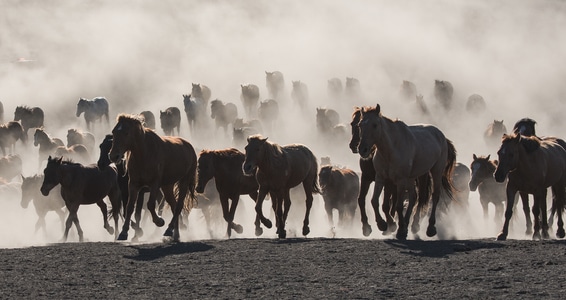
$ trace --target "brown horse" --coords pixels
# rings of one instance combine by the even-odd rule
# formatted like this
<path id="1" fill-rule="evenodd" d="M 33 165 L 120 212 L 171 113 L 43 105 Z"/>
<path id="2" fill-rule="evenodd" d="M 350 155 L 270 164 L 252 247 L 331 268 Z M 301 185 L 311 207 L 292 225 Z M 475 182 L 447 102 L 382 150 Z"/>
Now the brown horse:
<path id="1" fill-rule="evenodd" d="M 195 100 L 195 101 L 199 102 L 203 104 L 204 109 L 203 113 L 205 113 L 209 102 L 211 97 L 211 89 L 207 86 L 203 84 L 197 83 L 192 83 L 191 95 Z"/>
<path id="2" fill-rule="evenodd" d="M 84 145 L 80 144 L 75 144 L 69 147 L 60 146 L 55 149 L 54 154 L 56 156 L 61 156 L 73 161 L 83 164 L 90 164 L 91 160 L 90 153 Z"/>
<path id="3" fill-rule="evenodd" d="M 358 148 L 358 152 L 362 158 L 370 157 L 375 146 L 376 148 L 373 160 L 376 177 L 372 202 L 379 203 L 379 197 L 386 179 L 392 180 L 397 188 L 397 211 L 399 222 L 399 227 L 396 235 L 398 239 L 406 239 L 408 231 L 407 227 L 411 217 L 413 208 L 416 202 L 415 181 L 418 177 L 430 174 L 433 183 L 432 196 L 432 208 L 426 235 L 430 237 L 436 235 L 436 212 L 442 187 L 447 195 L 452 198 L 451 174 L 456 161 L 456 151 L 451 141 L 447 139 L 439 129 L 431 125 L 415 125 L 409 126 L 398 120 L 394 121 L 382 115 L 379 104 L 374 107 L 362 109 L 362 114 L 359 125 L 360 142 Z M 387 229 L 387 224 L 377 209 L 376 214 L 378 226 L 383 232 Z M 408 193 L 409 204 L 406 215 L 402 214 L 404 210 L 403 198 Z"/>
<path id="4" fill-rule="evenodd" d="M 14 121 L 21 121 L 21 124 L 27 137 L 27 133 L 30 128 L 38 128 L 43 126 L 44 122 L 44 113 L 42 109 L 38 107 L 17 106 L 14 113 Z"/>
<path id="5" fill-rule="evenodd" d="M 91 100 L 83 98 L 80 98 L 77 104 L 76 117 L 80 117 L 81 114 L 84 113 L 84 118 L 87 126 L 87 130 L 91 131 L 91 124 L 98 120 L 102 121 L 103 116 L 106 120 L 106 124 L 109 124 L 109 105 L 107 99 L 104 97 L 96 97 Z"/>
<path id="6" fill-rule="evenodd" d="M 255 201 L 257 201 L 258 191 L 258 184 L 255 178 L 250 176 L 245 176 L 242 172 L 242 165 L 245 159 L 245 154 L 234 148 L 219 150 L 204 150 L 200 152 L 198 162 L 198 181 L 196 189 L 197 193 L 204 193 L 207 183 L 214 178 L 216 188 L 219 194 L 224 218 L 228 224 L 226 234 L 230 238 L 232 229 L 241 234 L 243 230 L 242 226 L 234 222 L 234 216 L 239 200 L 240 195 L 248 195 Z M 256 235 L 262 235 L 259 217 L 256 217 Z M 228 199 L 232 200 L 231 205 L 229 205 Z"/>
<path id="7" fill-rule="evenodd" d="M 540 239 L 542 229 L 542 238 L 549 238 L 548 232 L 549 226 L 546 217 L 546 202 L 547 188 L 551 186 L 554 200 L 554 205 L 558 212 L 558 227 L 556 236 L 564 239 L 565 233 L 563 226 L 562 213 L 564 208 L 566 177 L 566 151 L 556 140 L 550 139 L 542 140 L 536 137 L 527 137 L 516 134 L 503 136 L 501 145 L 498 151 L 499 163 L 494 174 L 496 182 L 504 182 L 508 178 L 506 187 L 507 203 L 503 228 L 497 239 L 502 240 L 507 239 L 509 222 L 513 212 L 513 205 L 516 193 L 522 192 L 534 195 L 534 204 L 532 210 L 534 217 L 534 228 L 533 239 Z"/>
<path id="8" fill-rule="evenodd" d="M 54 155 L 56 149 L 61 146 L 65 146 L 62 140 L 58 138 L 51 138 L 50 135 L 45 132 L 43 128 L 36 128 L 34 135 L 34 146 L 39 146 L 39 156 L 38 165 L 41 166 L 41 164 L 49 155 Z"/>
<path id="9" fill-rule="evenodd" d="M 109 154 L 109 159 L 116 164 L 126 157 L 126 165 L 129 176 L 128 188 L 129 198 L 123 227 L 118 239 L 127 240 L 131 217 L 140 189 L 147 187 L 151 190 L 147 206 L 151 214 L 153 222 L 159 227 L 163 226 L 166 222 L 155 212 L 156 200 L 160 188 L 173 212 L 173 216 L 164 235 L 172 237 L 176 241 L 180 239 L 179 224 L 179 218 L 183 208 L 189 209 L 194 205 L 197 163 L 196 153 L 192 145 L 183 138 L 167 136 L 161 137 L 152 130 L 143 127 L 141 120 L 132 115 L 120 114 L 117 119 L 117 123 L 112 131 L 113 137 L 112 147 Z"/>
<path id="10" fill-rule="evenodd" d="M 163 131 L 166 136 L 170 136 L 175 134 L 175 127 L 177 130 L 177 135 L 180 135 L 180 127 L 181 117 L 179 108 L 175 107 L 169 107 L 164 111 L 160 111 L 160 117 L 161 127 Z"/>
<path id="11" fill-rule="evenodd" d="M 490 155 L 484 156 L 477 156 L 473 153 L 473 160 L 470 167 L 472 174 L 469 183 L 470 192 L 478 190 L 480 198 L 480 203 L 482 207 L 484 219 L 488 218 L 489 203 L 493 204 L 495 208 L 494 221 L 497 225 L 502 225 L 503 220 L 504 206 L 506 195 L 506 187 L 507 179 L 502 183 L 496 182 L 493 176 L 498 164 L 498 160 L 490 160 Z M 531 235 L 532 233 L 532 221 L 530 215 L 530 209 L 528 201 L 528 194 L 521 194 L 522 204 L 526 222 L 526 234 Z"/>
<path id="12" fill-rule="evenodd" d="M 15 152 L 15 144 L 19 139 L 23 144 L 27 143 L 27 136 L 21 125 L 18 121 L 11 121 L 7 123 L 0 125 L 0 147 L 2 151 L 3 156 L 9 153 L 12 154 Z M 8 153 L 5 149 L 8 148 Z"/>
<path id="13" fill-rule="evenodd" d="M 22 173 L 22 167 L 23 163 L 20 155 L 16 154 L 11 154 L 6 156 L 0 157 L 0 178 L 10 182 L 13 178 Z"/>
<path id="14" fill-rule="evenodd" d="M 222 128 L 226 136 L 229 124 L 233 124 L 237 117 L 238 117 L 238 113 L 237 108 L 235 104 L 230 102 L 226 103 L 218 99 L 214 99 L 216 100 L 211 101 L 211 118 L 215 120 L 215 128 L 217 132 L 219 128 Z"/>
<path id="15" fill-rule="evenodd" d="M 333 209 L 337 210 L 339 214 L 338 226 L 351 226 L 355 213 L 360 184 L 359 177 L 353 170 L 330 165 L 326 165 L 321 167 L 319 174 L 319 184 L 324 202 L 329 223 L 333 228 Z"/>
<path id="16" fill-rule="evenodd" d="M 141 117 L 143 122 L 144 127 L 151 129 L 155 129 L 156 124 L 155 115 L 150 111 L 142 111 L 140 114 Z"/>
<path id="17" fill-rule="evenodd" d="M 260 95 L 258 86 L 253 84 L 241 84 L 241 94 L 240 98 L 244 108 L 246 118 L 255 118 L 257 115 L 257 109 Z"/>
<path id="18" fill-rule="evenodd" d="M 302 232 L 305 237 L 310 232 L 309 223 L 309 216 L 313 200 L 313 193 L 320 193 L 317 180 L 318 174 L 317 160 L 313 153 L 304 145 L 294 144 L 282 146 L 268 141 L 260 135 L 255 135 L 248 138 L 248 143 L 245 149 L 245 160 L 242 166 L 244 174 L 255 177 L 259 185 L 259 193 L 256 205 L 256 212 L 265 226 L 271 229 L 272 223 L 263 216 L 262 205 L 268 192 L 272 198 L 272 207 L 275 213 L 278 238 L 286 238 L 285 224 L 291 204 L 289 190 L 302 182 L 306 198 L 306 210 Z"/>
<path id="19" fill-rule="evenodd" d="M 22 208 L 26 209 L 31 201 L 33 201 L 33 205 L 38 216 L 38 220 L 35 225 L 35 230 L 36 232 L 41 228 L 45 234 L 47 231 L 45 220 L 47 213 L 51 211 L 55 212 L 59 217 L 62 225 L 64 224 L 65 216 L 65 202 L 61 195 L 61 186 L 57 185 L 49 195 L 45 196 L 41 194 L 40 189 L 45 176 L 41 175 L 36 175 L 29 177 L 22 176 L 22 182 L 21 186 L 22 192 L 21 199 L 21 203 Z"/>
<path id="20" fill-rule="evenodd" d="M 48 196 L 51 190 L 60 184 L 61 186 L 61 195 L 69 212 L 65 225 L 63 241 L 67 240 L 69 230 L 72 224 L 75 223 L 79 237 L 79 241 L 83 242 L 83 232 L 80 225 L 77 213 L 80 205 L 96 204 L 100 207 L 103 217 L 104 227 L 110 235 L 117 232 L 109 225 L 107 217 L 108 213 L 106 204 L 103 199 L 108 196 L 112 206 L 112 214 L 115 226 L 117 229 L 120 210 L 120 193 L 117 183 L 117 172 L 115 168 L 108 168 L 104 170 L 100 170 L 96 165 L 84 165 L 67 161 L 63 161 L 63 157 L 57 158 L 52 158 L 49 156 L 46 168 L 44 170 L 44 179 L 40 189 L 42 195 Z"/>
<path id="21" fill-rule="evenodd" d="M 499 146 L 501 142 L 501 138 L 505 133 L 506 135 L 507 131 L 506 127 L 503 123 L 503 120 L 500 121 L 494 120 L 492 124 L 491 122 L 486 129 L 484 133 L 484 140 L 488 147 L 489 145 L 490 149 L 497 149 Z"/>
<path id="22" fill-rule="evenodd" d="M 93 152 L 95 148 L 95 138 L 93 134 L 89 132 L 84 132 L 78 129 L 72 128 L 68 129 L 67 136 L 67 147 L 70 147 L 74 145 L 80 144 L 84 145 L 89 152 Z"/>

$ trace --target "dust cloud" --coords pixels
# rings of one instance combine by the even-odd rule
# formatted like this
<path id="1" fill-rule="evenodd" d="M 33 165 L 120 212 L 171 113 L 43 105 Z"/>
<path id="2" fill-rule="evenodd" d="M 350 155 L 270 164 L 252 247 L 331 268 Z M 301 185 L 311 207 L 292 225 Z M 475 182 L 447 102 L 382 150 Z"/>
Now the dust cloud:
<path id="1" fill-rule="evenodd" d="M 566 37 L 561 29 L 566 27 L 566 4 L 560 1 L 520 1 L 504 2 L 482 1 L 258 1 L 29 1 L 3 0 L 0 16 L 0 99 L 4 107 L 4 122 L 12 120 L 16 105 L 39 106 L 45 111 L 45 131 L 64 140 L 69 127 L 86 130 L 85 119 L 74 116 L 78 98 L 106 97 L 110 104 L 111 124 L 97 124 L 93 131 L 99 143 L 104 135 L 110 132 L 117 114 L 151 110 L 159 119 L 159 111 L 171 106 L 183 108 L 182 95 L 191 93 L 191 83 L 206 84 L 212 91 L 212 98 L 236 104 L 241 118 L 245 113 L 240 98 L 240 84 L 251 83 L 260 86 L 260 100 L 268 99 L 264 71 L 282 71 L 285 79 L 285 99 L 280 100 L 281 114 L 268 139 L 279 144 L 302 143 L 311 148 L 317 157 L 330 156 L 333 163 L 359 171 L 358 155 L 350 152 L 347 139 L 323 140 L 317 133 L 315 122 L 316 107 L 336 109 L 348 130 L 353 106 L 380 104 L 384 115 L 412 123 L 432 123 L 442 129 L 458 150 L 458 161 L 470 166 L 473 154 L 494 156 L 497 149 L 487 148 L 482 134 L 492 120 L 503 120 L 509 132 L 516 120 L 527 116 L 537 120 L 537 132 L 541 135 L 563 136 L 566 86 Z M 0 247 L 19 247 L 55 242 L 62 236 L 60 223 L 55 214 L 47 216 L 48 234 L 33 233 L 37 217 L 32 206 L 25 210 L 20 207 L 18 191 L 3 191 L 4 208 L 1 213 Z M 482 215 L 477 192 L 470 193 L 468 218 L 446 218 L 444 224 L 439 223 L 439 238 L 469 238 L 494 237 L 499 229 Z M 338 228 L 333 234 L 327 222 L 321 197 L 316 196 L 311 216 L 311 236 L 363 238 L 358 214 L 351 228 Z M 182 112 L 181 134 L 198 149 L 219 149 L 231 146 L 231 134 L 215 130 L 210 118 L 208 131 L 198 136 L 190 132 L 186 117 Z M 182 233 L 182 240 L 224 238 L 225 224 L 219 213 L 208 232 L 201 212 L 196 208 L 188 219 L 189 229 Z M 78 213 L 88 241 L 113 241 L 102 227 L 101 214 L 96 206 L 83 206 Z M 345 83 L 347 76 L 360 80 L 361 95 L 330 101 L 327 92 L 327 81 L 335 77 Z M 433 95 L 434 81 L 449 80 L 454 86 L 453 110 L 446 112 L 438 106 Z M 31 142 L 24 146 L 19 141 L 15 149 L 24 159 L 24 176 L 43 172 L 38 165 L 38 150 Z M 253 238 L 253 202 L 243 196 L 235 218 L 244 228 L 244 234 L 232 236 Z M 412 81 L 431 112 L 422 116 L 412 99 L 406 100 L 399 95 L 402 80 Z M 300 80 L 309 86 L 309 102 L 306 111 L 302 113 L 290 98 L 292 82 Z M 300 235 L 305 205 L 299 200 L 293 202 L 288 223 L 289 236 Z M 465 110 L 466 101 L 471 94 L 480 94 L 488 107 L 484 112 L 472 113 Z M 163 230 L 146 221 L 144 241 L 160 240 Z M 367 209 L 374 232 L 368 238 L 385 238 L 376 228 L 368 195 Z M 524 228 L 518 225 L 509 237 L 524 238 Z M 275 237 L 275 231 L 265 230 L 264 237 Z M 76 241 L 76 232 L 73 227 L 69 240 Z M 270 216 L 270 204 L 267 200 L 264 210 Z M 408 238 L 427 238 L 422 233 Z M 156 132 L 163 134 L 158 121 Z M 99 155 L 92 153 L 93 163 Z"/>

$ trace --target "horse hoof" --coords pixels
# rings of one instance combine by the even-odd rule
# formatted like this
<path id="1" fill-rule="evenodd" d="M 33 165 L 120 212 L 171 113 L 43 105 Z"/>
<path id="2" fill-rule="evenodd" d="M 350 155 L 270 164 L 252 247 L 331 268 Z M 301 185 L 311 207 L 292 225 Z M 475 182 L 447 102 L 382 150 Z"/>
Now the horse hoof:
<path id="1" fill-rule="evenodd" d="M 123 232 L 118 236 L 118 240 L 127 240 L 128 236 L 128 233 L 127 232 Z"/>
<path id="2" fill-rule="evenodd" d="M 417 234 L 420 230 L 420 225 L 418 224 L 413 224 L 411 228 L 411 232 L 414 234 Z"/>
<path id="3" fill-rule="evenodd" d="M 406 240 L 408 235 L 408 230 L 405 230 L 399 229 L 396 234 L 396 238 L 399 240 Z"/>
<path id="4" fill-rule="evenodd" d="M 266 219 L 263 223 L 267 228 L 272 228 L 272 223 L 271 221 Z"/>
<path id="5" fill-rule="evenodd" d="M 530 236 L 534 233 L 533 232 L 532 229 L 527 229 L 525 233 L 525 235 Z"/>
<path id="6" fill-rule="evenodd" d="M 171 237 L 173 236 L 173 229 L 169 228 L 165 231 L 164 236 Z"/>
<path id="7" fill-rule="evenodd" d="M 372 233 L 372 231 L 371 226 L 367 225 L 363 225 L 362 229 L 363 231 L 363 235 L 367 237 L 368 236 Z"/>
<path id="8" fill-rule="evenodd" d="M 114 228 L 110 226 L 106 228 L 108 233 L 111 235 L 115 234 L 114 233 Z"/>
<path id="9" fill-rule="evenodd" d="M 432 237 L 436 235 L 437 234 L 437 230 L 436 230 L 435 226 L 429 226 L 426 233 L 428 237 Z"/>
<path id="10" fill-rule="evenodd" d="M 538 232 L 533 233 L 532 240 L 541 240 L 541 236 L 540 232 L 536 231 Z"/>
<path id="11" fill-rule="evenodd" d="M 501 233 L 497 236 L 496 240 L 499 241 L 505 241 L 507 237 L 507 235 L 503 233 Z"/>
<path id="12" fill-rule="evenodd" d="M 304 226 L 302 232 L 303 236 L 307 236 L 310 232 L 310 228 L 308 226 Z"/>
<path id="13" fill-rule="evenodd" d="M 138 238 L 143 236 L 144 234 L 143 230 L 139 227 L 135 229 L 135 237 Z"/>
<path id="14" fill-rule="evenodd" d="M 542 234 L 542 239 L 549 239 L 550 237 L 549 233 L 547 231 L 543 231 Z"/>
<path id="15" fill-rule="evenodd" d="M 386 231 L 387 231 L 388 225 L 385 221 L 381 220 L 382 221 L 378 221 L 377 224 L 378 229 L 383 232 Z"/>
<path id="16" fill-rule="evenodd" d="M 388 224 L 387 228 L 387 232 L 389 233 L 393 233 L 393 232 L 397 231 L 398 227 L 396 223 L 395 222 L 391 222 L 393 223 Z"/>
<path id="17" fill-rule="evenodd" d="M 561 229 L 558 229 L 556 235 L 557 237 L 562 239 L 563 238 L 566 236 L 566 233 L 564 229 L 563 228 L 559 228 Z"/>
<path id="18" fill-rule="evenodd" d="M 161 227 L 165 225 L 165 223 L 164 219 L 159 217 L 160 218 L 158 218 L 154 220 L 154 224 L 159 227 Z"/>
<path id="19" fill-rule="evenodd" d="M 243 232 L 243 228 L 242 226 L 238 224 L 234 224 L 232 228 L 239 234 L 242 234 Z"/>
<path id="20" fill-rule="evenodd" d="M 280 230 L 278 234 L 278 237 L 281 239 L 285 239 L 286 237 L 286 230 Z"/>
<path id="21" fill-rule="evenodd" d="M 261 236 L 263 233 L 263 229 L 261 228 L 256 228 L 255 231 L 255 235 L 257 236 Z"/>

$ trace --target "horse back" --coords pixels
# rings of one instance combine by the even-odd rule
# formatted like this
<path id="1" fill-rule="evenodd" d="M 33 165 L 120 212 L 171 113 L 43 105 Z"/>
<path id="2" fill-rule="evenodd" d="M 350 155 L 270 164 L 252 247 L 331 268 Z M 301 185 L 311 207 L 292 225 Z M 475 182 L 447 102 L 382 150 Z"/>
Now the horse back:
<path id="1" fill-rule="evenodd" d="M 117 170 L 113 167 L 109 167 L 101 170 L 95 165 L 89 165 L 74 164 L 70 165 L 63 165 L 60 167 L 64 168 L 63 177 L 61 184 L 61 194 L 66 202 L 75 202 L 78 200 L 82 204 L 90 204 L 98 202 L 108 195 L 111 190 L 117 188 Z"/>
<path id="2" fill-rule="evenodd" d="M 287 187 L 291 188 L 303 182 L 309 178 L 317 178 L 318 166 L 316 158 L 312 152 L 306 146 L 298 144 L 283 146 L 283 151 L 287 159 L 287 167 L 285 173 L 287 176 Z"/>
<path id="3" fill-rule="evenodd" d="M 192 145 L 188 141 L 181 137 L 171 136 L 160 137 L 156 135 L 154 136 L 162 140 L 156 144 L 158 148 L 155 152 L 149 152 L 151 153 L 155 153 L 155 159 L 153 164 L 159 171 L 162 185 L 171 184 L 176 182 L 181 178 L 191 174 L 192 170 L 196 170 L 196 164 L 197 158 L 196 153 Z"/>

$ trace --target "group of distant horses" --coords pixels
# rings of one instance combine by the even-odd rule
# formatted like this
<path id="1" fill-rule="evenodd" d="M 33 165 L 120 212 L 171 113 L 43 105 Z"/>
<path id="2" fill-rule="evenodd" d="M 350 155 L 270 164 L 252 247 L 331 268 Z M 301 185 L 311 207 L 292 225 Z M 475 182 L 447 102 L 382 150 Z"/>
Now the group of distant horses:
<path id="1" fill-rule="evenodd" d="M 161 215 L 162 204 L 167 203 L 173 215 L 163 235 L 179 241 L 183 214 L 197 206 L 197 197 L 204 194 L 207 186 L 214 185 L 227 226 L 226 236 L 243 233 L 243 227 L 234 220 L 240 196 L 249 195 L 255 203 L 255 235 L 263 235 L 262 225 L 270 229 L 274 223 L 263 214 L 263 202 L 269 196 L 274 214 L 276 232 L 279 238 L 287 238 L 286 224 L 291 205 L 291 189 L 301 184 L 306 198 L 302 235 L 307 236 L 311 232 L 309 219 L 315 194 L 321 194 L 330 227 L 333 226 L 333 209 L 339 210 L 339 225 L 351 223 L 357 207 L 360 211 L 363 235 L 368 236 L 372 233 L 365 204 L 370 185 L 374 184 L 371 201 L 378 229 L 386 234 L 395 233 L 399 240 L 408 239 L 409 225 L 413 234 L 419 233 L 421 218 L 428 216 L 427 236 L 432 237 L 437 234 L 437 216 L 443 201 L 455 202 L 463 188 L 455 182 L 457 163 L 455 146 L 438 127 L 431 125 L 410 125 L 384 116 L 379 105 L 353 108 L 349 149 L 360 156 L 359 163 L 361 172 L 327 163 L 319 164 L 315 154 L 304 144 L 279 145 L 260 134 L 273 128 L 278 110 L 278 100 L 282 97 L 284 82 L 281 72 L 265 72 L 270 100 L 260 102 L 257 85 L 242 85 L 241 97 L 248 120 L 238 119 L 236 106 L 217 99 L 210 101 L 210 89 L 202 84 L 193 84 L 191 94 L 182 96 L 190 131 L 194 131 L 201 123 L 209 106 L 217 128 L 227 132 L 229 125 L 233 127 L 235 139 L 238 128 L 243 152 L 235 148 L 197 151 L 187 139 L 180 137 L 181 110 L 173 106 L 159 112 L 163 137 L 155 131 L 155 118 L 150 111 L 134 114 L 119 114 L 112 130 L 100 144 L 100 155 L 97 164 L 89 164 L 95 143 L 93 134 L 69 128 L 66 146 L 61 139 L 51 137 L 43 127 L 43 111 L 39 108 L 17 107 L 14 120 L 0 126 L 0 144 L 4 153 L 13 152 L 15 141 L 27 142 L 27 130 L 34 128 L 34 145 L 39 147 L 39 163 L 48 160 L 42 176 L 22 177 L 22 206 L 26 207 L 32 198 L 39 217 L 35 230 L 45 229 L 45 212 L 52 209 L 62 218 L 64 205 L 68 212 L 64 227 L 64 241 L 74 223 L 81 242 L 84 238 L 77 213 L 80 204 L 98 204 L 104 218 L 104 228 L 118 240 L 128 240 L 130 227 L 135 231 L 134 240 L 142 236 L 141 217 L 144 195 L 148 193 L 147 210 L 156 226 L 165 226 L 165 221 Z M 520 194 L 527 223 L 527 234 L 533 233 L 533 239 L 548 238 L 549 223 L 547 219 L 546 194 L 549 186 L 553 194 L 552 211 L 557 218 L 557 237 L 564 238 L 562 213 L 564 208 L 566 177 L 566 142 L 556 137 L 536 137 L 533 119 L 521 119 L 515 126 L 511 134 L 507 134 L 502 121 L 495 121 L 485 132 L 486 143 L 494 144 L 492 136 L 503 136 L 499 143 L 498 160 L 490 160 L 490 156 L 475 156 L 469 170 L 462 165 L 470 191 L 479 190 L 481 203 L 486 216 L 489 202 L 496 206 L 495 220 L 502 221 L 502 230 L 497 238 L 503 240 L 507 238 L 516 195 Z M 97 120 L 109 120 L 109 106 L 106 98 L 99 97 L 91 100 L 80 98 L 75 116 L 83 114 L 89 131 Z M 347 134 L 336 110 L 317 107 L 316 121 L 318 134 L 335 138 L 340 134 Z M 450 110 L 453 88 L 449 82 L 436 80 L 435 95 L 444 109 Z M 295 102 L 305 102 L 308 97 L 307 85 L 294 81 L 292 96 Z M 347 84 L 350 95 L 359 95 L 359 81 L 348 77 Z M 411 83 L 406 81 L 402 85 L 403 93 L 422 100 Z M 341 83 L 335 79 L 329 81 L 329 94 L 341 92 Z M 534 194 L 533 222 L 530 217 L 528 194 Z M 121 213 L 123 217 L 122 229 L 117 230 Z M 114 219 L 114 228 L 108 222 L 108 214 Z M 109 212 L 105 198 L 110 200 L 111 208 Z M 503 201 L 508 204 L 503 216 Z"/>

